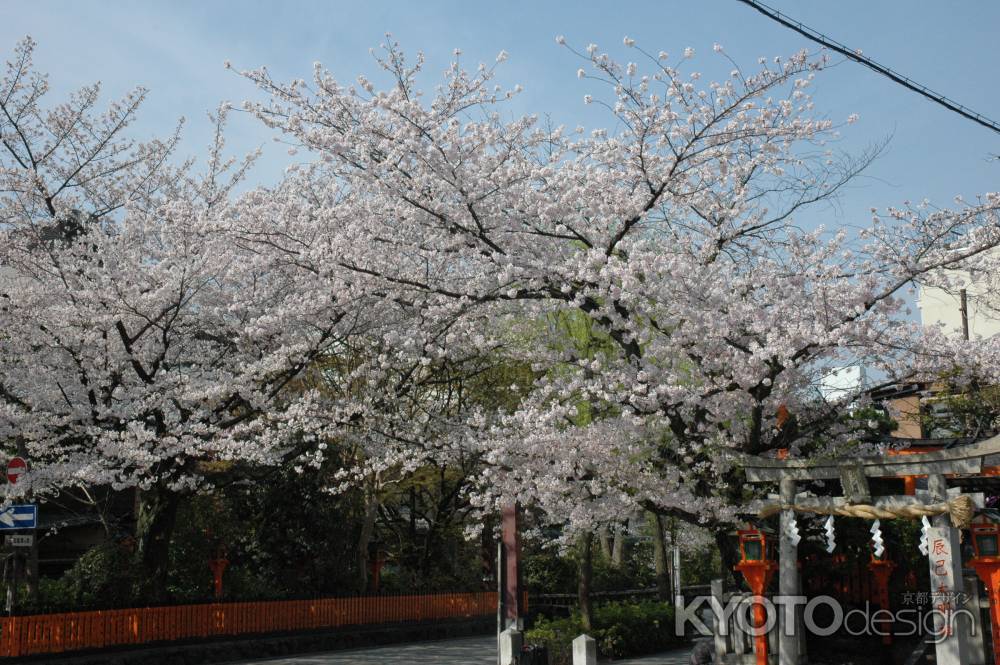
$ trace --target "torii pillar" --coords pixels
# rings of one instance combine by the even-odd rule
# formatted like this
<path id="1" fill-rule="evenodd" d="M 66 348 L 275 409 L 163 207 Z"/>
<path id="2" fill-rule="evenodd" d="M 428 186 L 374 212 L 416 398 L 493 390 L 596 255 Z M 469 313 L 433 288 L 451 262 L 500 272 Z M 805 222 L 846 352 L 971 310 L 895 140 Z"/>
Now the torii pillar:
<path id="1" fill-rule="evenodd" d="M 968 626 L 966 621 L 959 622 L 957 600 L 963 592 L 962 560 L 959 530 L 951 526 L 948 515 L 939 515 L 932 518 L 933 527 L 927 530 L 931 596 L 934 613 L 936 664 L 941 665 L 964 665 L 970 661 L 967 640 Z M 948 499 L 946 479 L 943 474 L 930 474 L 928 478 L 928 489 L 932 502 L 942 502 Z"/>
<path id="2" fill-rule="evenodd" d="M 794 512 L 790 510 L 783 510 L 780 517 L 779 562 L 779 594 L 787 598 L 799 595 L 798 584 L 798 570 L 797 545 L 793 543 L 788 534 L 789 527 L 794 518 Z M 797 610 L 793 604 L 785 604 L 779 612 L 779 643 L 778 647 L 779 661 L 782 665 L 799 665 L 799 641 L 797 615 Z M 783 505 L 794 504 L 796 491 L 796 482 L 793 478 L 785 477 L 780 480 L 780 499 Z"/>

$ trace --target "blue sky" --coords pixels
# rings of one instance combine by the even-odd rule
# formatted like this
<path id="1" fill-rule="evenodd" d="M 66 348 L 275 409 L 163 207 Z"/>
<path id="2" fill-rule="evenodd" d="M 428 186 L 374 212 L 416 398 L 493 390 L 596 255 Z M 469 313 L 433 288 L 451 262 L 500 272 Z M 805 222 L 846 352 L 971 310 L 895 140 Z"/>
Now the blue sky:
<path id="1" fill-rule="evenodd" d="M 101 80 L 109 98 L 140 84 L 152 90 L 137 130 L 145 135 L 167 134 L 178 117 L 187 116 L 184 151 L 194 155 L 209 141 L 204 113 L 223 100 L 239 102 L 255 94 L 249 84 L 222 66 L 229 59 L 237 69 L 266 65 L 277 78 L 309 77 L 315 60 L 324 63 L 340 81 L 351 81 L 358 73 L 377 74 L 367 49 L 378 46 L 388 31 L 409 51 L 424 50 L 433 75 L 444 69 L 453 48 L 462 48 L 466 63 L 491 62 L 502 48 L 511 54 L 499 77 L 506 84 L 526 87 L 508 112 L 549 114 L 558 123 L 606 126 L 610 121 L 582 99 L 598 85 L 575 78 L 580 62 L 553 40 L 560 33 L 580 49 L 592 41 L 623 60 L 638 55 L 621 45 L 627 34 L 648 51 L 679 53 L 689 45 L 697 51 L 696 67 L 709 74 L 721 65 L 711 46 L 718 41 L 739 64 L 751 69 L 758 56 L 786 55 L 811 43 L 734 0 L 663 0 L 647 2 L 354 2 L 85 2 L 0 0 L 0 42 L 6 58 L 15 42 L 28 33 L 39 43 L 35 61 L 49 76 L 57 97 L 85 83 Z M 990 161 L 990 153 L 1000 154 L 1000 135 L 978 126 L 851 62 L 820 75 L 814 91 L 817 109 L 839 121 L 856 112 L 862 119 L 846 131 L 841 147 L 856 151 L 891 136 L 886 154 L 842 198 L 838 208 L 814 211 L 812 222 L 866 222 L 869 209 L 925 198 L 946 207 L 957 193 L 970 198 L 980 192 L 1000 189 L 1000 161 Z M 810 2 L 770 0 L 772 6 L 986 115 L 999 120 L 1000 3 L 983 0 L 956 3 L 925 0 Z M 232 125 L 231 148 L 242 152 L 263 145 L 266 155 L 254 178 L 273 182 L 288 158 L 265 128 L 244 116 Z"/>

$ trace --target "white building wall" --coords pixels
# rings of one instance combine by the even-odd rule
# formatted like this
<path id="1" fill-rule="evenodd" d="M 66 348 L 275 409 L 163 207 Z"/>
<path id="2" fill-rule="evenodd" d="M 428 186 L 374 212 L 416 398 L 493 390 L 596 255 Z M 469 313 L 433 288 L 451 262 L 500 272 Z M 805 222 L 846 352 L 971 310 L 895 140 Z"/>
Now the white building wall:
<path id="1" fill-rule="evenodd" d="M 846 366 L 833 369 L 821 379 L 819 387 L 820 393 L 826 401 L 834 401 L 858 395 L 863 389 L 866 383 L 866 373 L 865 368 L 859 365 Z"/>
<path id="2" fill-rule="evenodd" d="M 921 286 L 918 301 L 922 324 L 927 325 L 944 324 L 944 331 L 950 335 L 959 336 L 963 335 L 963 328 L 960 291 L 965 288 L 966 292 L 970 340 L 978 337 L 987 338 L 1000 333 L 1000 294 L 997 290 L 998 275 L 981 272 L 957 271 L 947 271 L 947 275 L 952 284 L 947 288 Z"/>

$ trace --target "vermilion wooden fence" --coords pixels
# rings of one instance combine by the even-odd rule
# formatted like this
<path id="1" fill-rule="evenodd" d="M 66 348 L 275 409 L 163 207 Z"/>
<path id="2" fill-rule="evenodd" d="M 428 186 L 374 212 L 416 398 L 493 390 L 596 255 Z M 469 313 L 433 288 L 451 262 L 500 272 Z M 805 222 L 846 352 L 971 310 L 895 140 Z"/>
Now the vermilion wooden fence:
<path id="1" fill-rule="evenodd" d="M 310 600 L 223 603 L 126 609 L 8 617 L 0 619 L 0 657 L 13 657 L 165 641 L 328 628 L 344 626 L 487 616 L 497 612 L 497 592 L 468 593 L 398 596 L 367 596 Z"/>

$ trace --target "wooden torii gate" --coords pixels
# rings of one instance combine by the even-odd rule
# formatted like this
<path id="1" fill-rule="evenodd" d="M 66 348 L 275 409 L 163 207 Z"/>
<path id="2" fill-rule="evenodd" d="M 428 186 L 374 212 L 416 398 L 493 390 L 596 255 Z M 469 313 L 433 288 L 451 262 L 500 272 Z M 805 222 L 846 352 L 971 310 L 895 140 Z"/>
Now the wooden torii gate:
<path id="1" fill-rule="evenodd" d="M 960 549 L 960 528 L 966 526 L 974 511 L 972 499 L 967 495 L 949 497 L 945 476 L 975 476 L 982 471 L 985 457 L 1000 454 L 1000 435 L 977 443 L 938 451 L 906 455 L 815 459 L 777 459 L 746 456 L 740 460 L 750 483 L 777 482 L 780 488 L 779 503 L 765 508 L 761 515 L 780 513 L 779 558 L 779 595 L 798 596 L 797 546 L 787 532 L 796 512 L 857 516 L 876 518 L 917 518 L 921 515 L 932 515 L 932 528 L 928 530 L 929 566 L 933 591 L 951 600 L 963 592 L 962 565 Z M 936 662 L 940 665 L 963 665 L 969 662 L 966 630 L 949 631 L 945 617 L 937 617 L 935 629 L 945 636 L 936 643 Z M 868 478 L 928 476 L 927 497 L 905 496 L 872 497 L 868 488 Z M 799 636 L 784 626 L 786 612 L 779 612 L 779 665 L 800 665 Z M 845 495 L 840 497 L 797 497 L 797 481 L 840 480 Z"/>

